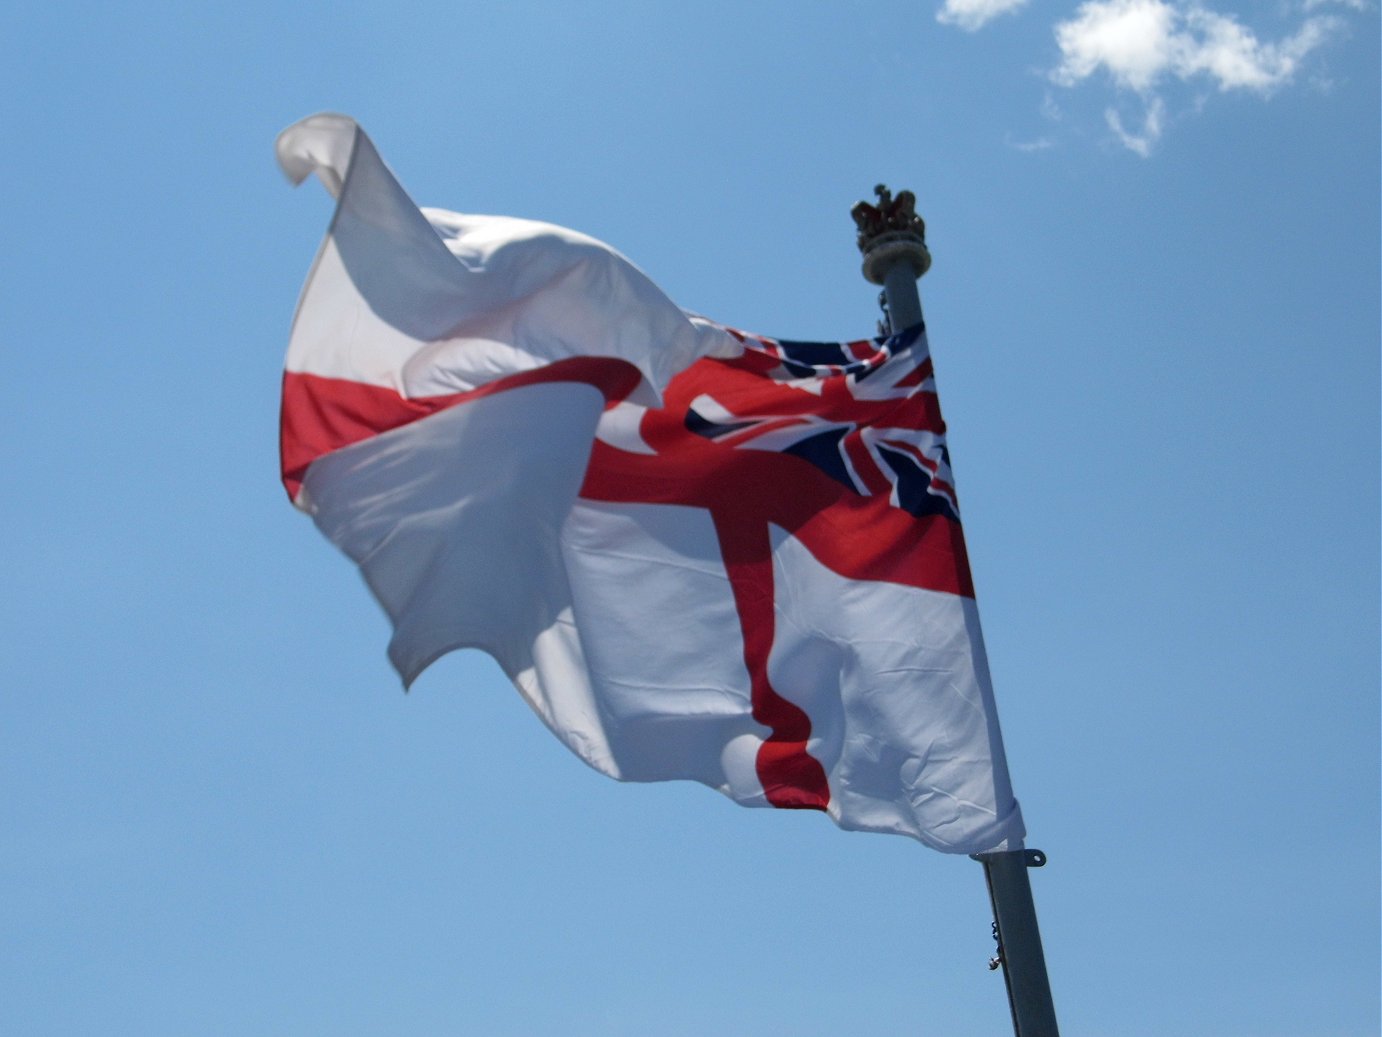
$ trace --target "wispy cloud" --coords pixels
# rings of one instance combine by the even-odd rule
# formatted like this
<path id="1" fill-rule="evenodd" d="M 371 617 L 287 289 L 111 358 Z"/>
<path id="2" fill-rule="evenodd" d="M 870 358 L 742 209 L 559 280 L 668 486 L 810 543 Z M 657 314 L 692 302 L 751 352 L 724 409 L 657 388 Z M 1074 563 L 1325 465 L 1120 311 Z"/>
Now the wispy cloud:
<path id="1" fill-rule="evenodd" d="M 1001 15 L 1016 11 L 1027 3 L 1027 0 L 945 0 L 944 5 L 936 16 L 938 21 L 944 24 L 952 25 L 971 32 L 975 31 Z"/>
<path id="2" fill-rule="evenodd" d="M 1105 118 L 1109 127 L 1124 146 L 1143 157 L 1148 157 L 1153 147 L 1160 138 L 1163 131 L 1165 110 L 1163 101 L 1157 97 L 1151 97 L 1148 102 L 1144 114 L 1142 128 L 1136 132 L 1126 129 L 1118 112 L 1113 108 L 1106 109 Z"/>
<path id="3" fill-rule="evenodd" d="M 1005 143 L 1010 147 L 1021 152 L 1030 153 L 1049 150 L 1056 146 L 1055 141 L 1049 137 L 1044 136 L 1031 140 L 1018 140 L 1009 135 L 1005 139 Z"/>

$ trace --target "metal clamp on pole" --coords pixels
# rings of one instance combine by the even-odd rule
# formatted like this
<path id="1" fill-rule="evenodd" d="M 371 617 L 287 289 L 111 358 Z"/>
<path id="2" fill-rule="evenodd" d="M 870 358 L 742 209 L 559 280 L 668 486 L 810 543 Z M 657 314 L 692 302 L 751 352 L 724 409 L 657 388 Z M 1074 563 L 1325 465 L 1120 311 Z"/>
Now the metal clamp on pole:
<path id="1" fill-rule="evenodd" d="M 989 967 L 1003 969 L 1016 1037 L 1058 1037 L 1058 1030 L 1027 869 L 1044 866 L 1046 858 L 1040 851 L 1021 849 L 973 855 L 983 864 L 994 915 L 994 935 L 999 947 Z M 905 190 L 894 197 L 885 185 L 875 187 L 876 203 L 860 201 L 850 210 L 858 228 L 858 245 L 863 257 L 863 274 L 869 282 L 883 286 L 883 302 L 887 325 L 880 330 L 894 334 L 923 323 L 917 280 L 929 269 L 932 259 L 925 243 L 925 224 L 915 211 L 915 195 Z"/>

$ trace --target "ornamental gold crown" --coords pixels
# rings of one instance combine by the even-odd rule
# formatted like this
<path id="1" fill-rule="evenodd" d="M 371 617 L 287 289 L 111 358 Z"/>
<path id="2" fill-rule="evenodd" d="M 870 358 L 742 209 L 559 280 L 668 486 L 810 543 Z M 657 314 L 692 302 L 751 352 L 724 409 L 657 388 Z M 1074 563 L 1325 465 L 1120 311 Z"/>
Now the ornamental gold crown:
<path id="1" fill-rule="evenodd" d="M 903 190 L 894 197 L 886 185 L 879 184 L 874 189 L 877 197 L 876 205 L 861 200 L 852 207 L 851 214 L 858 228 L 858 246 L 861 252 L 867 252 L 879 236 L 901 234 L 914 235 L 924 241 L 925 233 L 925 223 L 915 212 L 915 196 L 912 191 Z"/>

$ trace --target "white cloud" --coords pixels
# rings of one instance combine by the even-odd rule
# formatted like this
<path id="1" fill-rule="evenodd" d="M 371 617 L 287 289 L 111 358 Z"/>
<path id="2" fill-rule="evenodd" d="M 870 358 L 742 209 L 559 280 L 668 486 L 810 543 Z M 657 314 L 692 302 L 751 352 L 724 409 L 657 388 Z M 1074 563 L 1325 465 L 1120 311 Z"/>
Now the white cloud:
<path id="1" fill-rule="evenodd" d="M 1015 11 L 1026 4 L 1028 0 L 945 0 L 944 6 L 936 15 L 937 21 L 969 31 L 975 31 L 998 16 Z"/>
<path id="2" fill-rule="evenodd" d="M 1050 75 L 1060 85 L 1071 87 L 1103 71 L 1117 87 L 1138 93 L 1145 109 L 1140 130 L 1128 128 L 1115 108 L 1106 109 L 1105 120 L 1119 141 L 1137 154 L 1147 157 L 1163 133 L 1166 108 L 1157 90 L 1168 81 L 1209 80 L 1221 91 L 1244 89 L 1266 95 L 1293 80 L 1304 58 L 1328 39 L 1343 23 L 1329 15 L 1308 15 L 1292 34 L 1277 42 L 1264 42 L 1232 16 L 1214 12 L 1193 0 L 1085 0 L 1071 18 L 1054 26 L 1062 60 Z M 1305 0 L 1307 10 L 1325 2 L 1355 3 L 1363 0 Z"/>
<path id="3" fill-rule="evenodd" d="M 1187 80 L 1204 74 L 1216 82 L 1220 90 L 1243 88 L 1265 93 L 1292 80 L 1304 56 L 1325 41 L 1338 23 L 1329 16 L 1309 16 L 1296 32 L 1279 43 L 1264 43 L 1231 16 L 1220 15 L 1196 4 L 1181 6 L 1162 0 L 1089 0 L 1078 8 L 1074 17 L 1054 29 L 1063 60 L 1052 74 L 1056 81 L 1069 87 L 1104 69 L 1118 85 L 1146 94 L 1167 76 Z"/>
<path id="4" fill-rule="evenodd" d="M 1056 81 L 1068 86 L 1090 76 L 1103 65 L 1119 84 L 1139 90 L 1149 89 L 1173 61 L 1171 42 L 1177 13 L 1161 0 L 1092 0 L 1080 6 L 1074 18 L 1055 27 L 1055 34 L 1062 56 L 1061 64 L 1053 74 Z"/>

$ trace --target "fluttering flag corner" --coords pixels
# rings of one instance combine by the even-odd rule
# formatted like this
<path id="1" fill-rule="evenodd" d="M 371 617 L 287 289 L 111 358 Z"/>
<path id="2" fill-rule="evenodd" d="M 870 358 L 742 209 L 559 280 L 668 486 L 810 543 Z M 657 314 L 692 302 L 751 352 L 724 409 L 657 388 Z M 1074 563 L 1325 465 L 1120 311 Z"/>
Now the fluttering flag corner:
<path id="1" fill-rule="evenodd" d="M 278 162 L 295 184 L 314 172 L 337 198 L 336 212 L 299 300 L 284 368 L 281 429 L 282 479 L 290 497 L 357 566 L 394 626 L 388 656 L 407 686 L 440 655 L 468 646 L 490 653 L 554 734 L 593 768 L 624 781 L 697 780 L 745 805 L 824 810 L 841 828 L 908 835 L 944 852 L 969 853 L 1020 848 L 1024 830 L 1004 759 L 924 328 L 848 343 L 805 343 L 747 334 L 681 310 L 620 253 L 580 233 L 535 221 L 417 208 L 351 118 L 318 114 L 287 128 L 277 140 Z"/>

